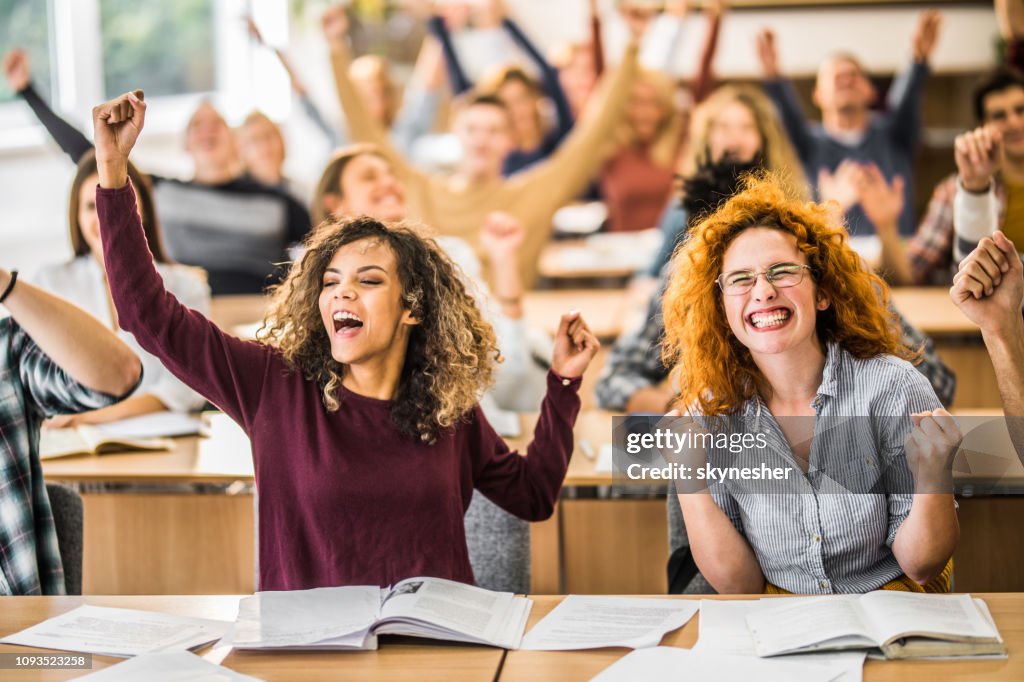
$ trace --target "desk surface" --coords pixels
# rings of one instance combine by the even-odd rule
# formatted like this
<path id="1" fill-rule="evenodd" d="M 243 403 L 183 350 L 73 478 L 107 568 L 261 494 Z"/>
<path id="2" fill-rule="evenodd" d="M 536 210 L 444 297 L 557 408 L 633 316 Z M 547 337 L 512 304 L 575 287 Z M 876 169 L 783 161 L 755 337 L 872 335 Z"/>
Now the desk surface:
<path id="1" fill-rule="evenodd" d="M 977 680 L 1024 680 L 1024 594 L 1013 593 L 976 594 L 987 602 L 997 626 L 1009 649 L 1009 659 L 994 661 L 867 661 L 864 671 L 864 682 L 933 680 L 973 682 Z M 628 649 L 604 649 L 592 651 L 551 652 L 510 651 L 506 656 L 499 680 L 503 682 L 531 682 L 537 680 L 583 681 L 589 679 L 628 653 Z M 665 636 L 661 645 L 690 648 L 697 642 L 700 613 L 683 627 Z M 536 596 L 527 629 L 556 607 L 562 596 Z M 697 596 L 668 596 L 662 598 L 701 598 Z M 704 598 L 725 599 L 731 598 L 715 596 Z"/>
<path id="2" fill-rule="evenodd" d="M 419 640 L 402 639 L 384 642 L 381 650 L 366 652 L 306 652 L 294 653 L 230 652 L 221 664 L 233 670 L 271 682 L 289 680 L 420 680 L 428 670 L 432 679 L 443 679 L 447 682 L 492 682 L 497 676 L 505 652 L 499 649 L 456 645 Z M 174 614 L 234 621 L 240 596 L 218 596 L 154 596 L 12 597 L 0 598 L 0 634 L 7 635 L 84 604 L 159 611 Z M 18 671 L 4 670 L 0 676 L 6 682 L 50 681 L 74 679 L 86 673 L 82 670 Z M 0 653 L 41 653 L 40 649 L 0 644 Z M 115 664 L 121 659 L 94 656 L 94 670 Z"/>
<path id="3" fill-rule="evenodd" d="M 510 682 L 542 680 L 587 680 L 629 652 L 625 649 L 564 652 L 513 651 L 403 639 L 383 642 L 380 650 L 373 652 L 228 653 L 222 665 L 269 681 L 338 679 L 401 680 L 442 679 L 448 682 L 479 680 Z M 1015 593 L 982 594 L 1009 649 L 1008 660 L 919 662 L 907 661 L 867 661 L 863 678 L 868 682 L 942 679 L 949 680 L 1024 680 L 1024 594 Z M 2 599 L 0 634 L 9 634 L 84 604 L 155 610 L 169 613 L 226 620 L 234 620 L 239 596 L 217 596 L 57 597 L 18 597 Z M 84 671 L 4 671 L 4 682 L 67 680 L 81 675 Z M 691 647 L 697 640 L 700 614 L 680 629 L 665 636 L 663 646 Z M 561 596 L 539 596 L 535 599 L 528 628 L 537 622 L 560 602 Z M 37 652 L 41 650 L 0 644 L 0 653 Z M 118 659 L 96 656 L 93 663 L 96 669 L 117 663 Z M 663 598 L 701 598 L 695 595 Z"/>

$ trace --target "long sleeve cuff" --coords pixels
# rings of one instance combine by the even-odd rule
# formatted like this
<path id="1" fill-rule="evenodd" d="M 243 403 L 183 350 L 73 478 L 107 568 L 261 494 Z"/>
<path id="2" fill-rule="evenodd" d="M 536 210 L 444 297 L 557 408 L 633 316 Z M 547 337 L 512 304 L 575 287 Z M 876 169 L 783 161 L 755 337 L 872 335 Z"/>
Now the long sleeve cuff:
<path id="1" fill-rule="evenodd" d="M 954 254 L 957 260 L 961 260 L 984 238 L 992 235 L 998 227 L 998 205 L 995 194 L 994 181 L 987 192 L 978 194 L 967 191 L 958 179 L 954 203 L 954 213 L 953 220 L 956 237 L 954 248 Z"/>

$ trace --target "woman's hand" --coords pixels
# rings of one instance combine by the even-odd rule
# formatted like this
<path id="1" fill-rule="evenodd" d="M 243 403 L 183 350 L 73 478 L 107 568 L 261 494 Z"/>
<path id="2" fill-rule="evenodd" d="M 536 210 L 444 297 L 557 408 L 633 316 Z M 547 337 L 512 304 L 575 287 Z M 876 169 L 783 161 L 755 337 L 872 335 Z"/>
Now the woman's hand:
<path id="1" fill-rule="evenodd" d="M 93 109 L 96 157 L 101 188 L 115 189 L 124 186 L 127 181 L 127 166 L 128 158 L 143 128 L 146 108 L 141 89 L 122 95 Z"/>
<path id="2" fill-rule="evenodd" d="M 332 5 L 325 10 L 321 16 L 321 26 L 323 34 L 328 44 L 332 46 L 344 42 L 347 36 L 349 28 L 349 20 L 343 5 Z"/>
<path id="3" fill-rule="evenodd" d="M 600 347 L 600 343 L 592 333 L 578 311 L 573 311 L 562 316 L 560 324 L 555 336 L 552 363 L 552 369 L 560 376 L 567 379 L 581 377 Z"/>
<path id="4" fill-rule="evenodd" d="M 31 73 L 29 57 L 27 53 L 20 48 L 14 48 L 5 55 L 3 62 L 3 66 L 5 77 L 9 87 L 13 93 L 17 93 L 27 88 L 31 80 Z"/>
<path id="5" fill-rule="evenodd" d="M 915 482 L 915 493 L 952 493 L 952 463 L 963 436 L 956 421 L 949 412 L 941 408 L 932 412 L 925 412 L 910 415 L 915 426 L 905 441 L 907 462 Z"/>

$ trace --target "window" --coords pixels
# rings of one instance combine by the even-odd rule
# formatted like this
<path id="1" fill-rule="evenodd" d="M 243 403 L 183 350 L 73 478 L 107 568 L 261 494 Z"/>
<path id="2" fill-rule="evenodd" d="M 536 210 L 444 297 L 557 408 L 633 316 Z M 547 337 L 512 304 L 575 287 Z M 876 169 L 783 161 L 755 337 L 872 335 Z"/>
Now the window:
<path id="1" fill-rule="evenodd" d="M 45 97 L 49 98 L 52 91 L 51 83 L 50 36 L 49 16 L 50 12 L 50 3 L 45 0 L 0 0 L 0 17 L 4 18 L 0 25 L 0 55 L 6 55 L 8 51 L 16 47 L 20 47 L 29 53 L 34 81 L 37 87 Z M 0 104 L 12 101 L 17 97 L 8 89 L 5 82 L 0 88 Z"/>
<path id="2" fill-rule="evenodd" d="M 172 2 L 140 3 L 136 0 L 99 0 L 100 27 L 104 81 L 104 97 L 109 99 L 144 84 L 148 97 L 212 92 L 216 89 L 215 0 L 176 0 Z"/>

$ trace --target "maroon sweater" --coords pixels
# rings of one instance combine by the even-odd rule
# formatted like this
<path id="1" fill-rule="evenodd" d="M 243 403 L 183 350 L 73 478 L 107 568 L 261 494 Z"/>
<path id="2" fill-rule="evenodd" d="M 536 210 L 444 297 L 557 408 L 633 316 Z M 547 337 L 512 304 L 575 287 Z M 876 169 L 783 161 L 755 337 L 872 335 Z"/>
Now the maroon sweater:
<path id="1" fill-rule="evenodd" d="M 153 263 L 137 213 L 134 191 L 128 186 L 118 190 L 98 189 L 97 202 L 110 287 L 121 325 L 185 383 L 217 405 L 241 425 L 251 439 L 258 493 L 260 590 L 282 590 L 358 584 L 389 585 L 411 576 L 432 576 L 473 583 L 463 521 L 474 487 L 512 514 L 531 521 L 550 517 L 559 494 L 573 446 L 572 428 L 579 408 L 578 379 L 566 383 L 549 373 L 548 388 L 533 441 L 524 457 L 509 449 L 476 407 L 461 424 L 442 433 L 432 446 L 400 436 L 391 425 L 391 403 L 340 390 L 341 409 L 329 413 L 323 404 L 320 387 L 290 368 L 278 351 L 266 345 L 230 336 L 167 293 Z"/>

